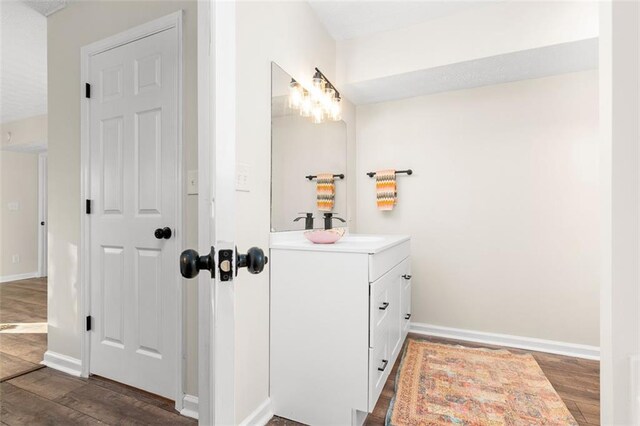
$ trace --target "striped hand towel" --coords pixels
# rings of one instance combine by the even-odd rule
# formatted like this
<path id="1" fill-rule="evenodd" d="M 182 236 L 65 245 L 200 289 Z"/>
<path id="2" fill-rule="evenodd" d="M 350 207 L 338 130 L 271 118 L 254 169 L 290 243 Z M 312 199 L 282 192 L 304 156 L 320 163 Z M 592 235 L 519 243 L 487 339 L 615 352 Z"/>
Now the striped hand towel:
<path id="1" fill-rule="evenodd" d="M 317 176 L 316 186 L 317 192 L 317 206 L 320 211 L 332 211 L 334 206 L 335 194 L 335 187 L 334 178 L 332 173 L 319 173 Z"/>
<path id="2" fill-rule="evenodd" d="M 388 211 L 392 210 L 397 202 L 397 196 L 396 173 L 394 169 L 390 169 L 386 170 L 380 170 L 376 172 L 376 196 L 378 209 L 382 211 Z"/>

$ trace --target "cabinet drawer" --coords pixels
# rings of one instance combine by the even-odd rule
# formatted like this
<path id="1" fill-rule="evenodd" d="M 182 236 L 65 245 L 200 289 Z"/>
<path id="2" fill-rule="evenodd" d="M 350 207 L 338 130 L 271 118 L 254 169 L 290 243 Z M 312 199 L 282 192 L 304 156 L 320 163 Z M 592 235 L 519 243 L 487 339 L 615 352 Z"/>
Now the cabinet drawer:
<path id="1" fill-rule="evenodd" d="M 390 358 L 391 356 L 388 339 L 383 337 L 385 337 L 385 333 L 381 331 L 379 337 L 377 347 L 369 349 L 369 383 L 368 406 L 369 412 L 372 412 L 384 386 L 388 376 L 393 367 L 393 362 Z"/>
<path id="2" fill-rule="evenodd" d="M 379 253 L 369 255 L 369 281 L 374 282 L 410 255 L 410 241 L 405 242 Z"/>

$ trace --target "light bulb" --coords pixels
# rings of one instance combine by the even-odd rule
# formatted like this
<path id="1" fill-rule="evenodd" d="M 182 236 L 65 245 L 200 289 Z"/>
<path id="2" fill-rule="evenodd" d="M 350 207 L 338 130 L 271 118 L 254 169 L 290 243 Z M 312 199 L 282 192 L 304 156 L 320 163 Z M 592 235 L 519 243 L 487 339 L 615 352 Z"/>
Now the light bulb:
<path id="1" fill-rule="evenodd" d="M 318 103 L 313 106 L 312 111 L 312 119 L 313 123 L 318 124 L 322 123 L 324 120 L 324 110 L 321 104 Z"/>
<path id="2" fill-rule="evenodd" d="M 292 78 L 289 88 L 289 108 L 295 109 L 299 108 L 302 101 L 303 96 L 302 89 L 301 85 L 296 81 Z"/>
<path id="3" fill-rule="evenodd" d="M 310 95 L 308 91 L 304 90 L 302 99 L 300 105 L 300 115 L 303 117 L 310 117 L 312 112 L 313 103 Z"/>
<path id="4" fill-rule="evenodd" d="M 330 116 L 331 120 L 336 121 L 342 120 L 341 119 L 341 99 L 340 97 L 336 97 L 333 101 L 331 107 Z"/>

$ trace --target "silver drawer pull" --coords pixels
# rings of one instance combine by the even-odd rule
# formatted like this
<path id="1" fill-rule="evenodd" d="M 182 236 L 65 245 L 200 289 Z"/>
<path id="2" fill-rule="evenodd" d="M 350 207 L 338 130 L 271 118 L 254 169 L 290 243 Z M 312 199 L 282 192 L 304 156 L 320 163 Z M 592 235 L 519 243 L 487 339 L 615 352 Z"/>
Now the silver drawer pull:
<path id="1" fill-rule="evenodd" d="M 411 317 L 411 313 L 407 313 L 409 314 L 406 314 L 404 318 L 407 320 L 409 320 Z"/>
<path id="2" fill-rule="evenodd" d="M 384 302 L 382 306 L 378 308 L 381 310 L 386 310 L 388 308 L 389 304 L 388 302 Z"/>
<path id="3" fill-rule="evenodd" d="M 384 358 L 382 361 L 383 365 L 382 367 L 378 367 L 379 372 L 380 371 L 384 371 L 386 368 L 388 364 L 388 360 L 384 360 Z"/>
<path id="4" fill-rule="evenodd" d="M 403 274 L 405 275 L 402 275 L 402 279 L 403 278 L 406 280 L 410 280 L 412 277 L 412 275 L 407 274 Z"/>

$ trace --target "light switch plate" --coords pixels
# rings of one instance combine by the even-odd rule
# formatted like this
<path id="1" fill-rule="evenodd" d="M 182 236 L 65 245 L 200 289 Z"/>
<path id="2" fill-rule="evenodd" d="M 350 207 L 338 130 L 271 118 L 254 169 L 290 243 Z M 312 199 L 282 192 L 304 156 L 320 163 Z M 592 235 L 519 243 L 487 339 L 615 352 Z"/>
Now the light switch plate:
<path id="1" fill-rule="evenodd" d="M 14 254 L 12 257 L 12 263 L 15 264 L 20 263 L 20 256 L 18 254 Z"/>
<path id="2" fill-rule="evenodd" d="M 19 210 L 19 202 L 15 201 L 16 202 L 9 202 L 8 205 L 8 209 L 11 211 L 15 211 Z"/>
<path id="3" fill-rule="evenodd" d="M 188 178 L 187 187 L 187 194 L 189 195 L 193 195 L 198 194 L 198 171 L 196 170 L 189 170 L 187 180 Z"/>
<path id="4" fill-rule="evenodd" d="M 236 163 L 236 190 L 242 192 L 250 192 L 250 168 L 248 164 L 244 163 Z"/>

